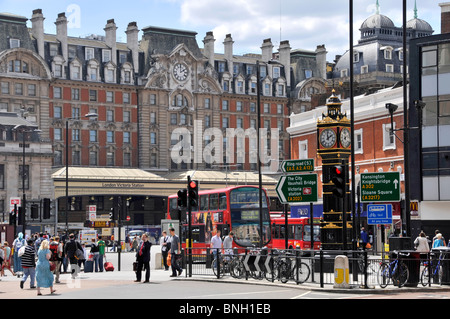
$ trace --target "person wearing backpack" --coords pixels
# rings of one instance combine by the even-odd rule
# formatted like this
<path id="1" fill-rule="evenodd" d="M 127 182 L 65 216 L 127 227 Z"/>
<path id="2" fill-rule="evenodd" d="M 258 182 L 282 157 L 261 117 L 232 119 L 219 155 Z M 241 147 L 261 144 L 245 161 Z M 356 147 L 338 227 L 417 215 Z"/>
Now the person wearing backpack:
<path id="1" fill-rule="evenodd" d="M 60 283 L 60 280 L 59 280 L 62 261 L 63 250 L 63 246 L 60 242 L 60 240 L 59 236 L 55 236 L 51 242 L 50 243 L 49 250 L 50 248 L 51 254 L 50 261 L 54 262 L 56 266 L 55 271 L 54 269 L 55 275 L 55 283 Z"/>

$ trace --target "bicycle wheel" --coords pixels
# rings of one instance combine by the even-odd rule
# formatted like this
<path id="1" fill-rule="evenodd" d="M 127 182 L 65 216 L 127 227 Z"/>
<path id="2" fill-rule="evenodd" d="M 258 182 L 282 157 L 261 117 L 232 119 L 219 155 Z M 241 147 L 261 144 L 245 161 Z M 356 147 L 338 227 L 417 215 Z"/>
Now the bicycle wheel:
<path id="1" fill-rule="evenodd" d="M 238 279 L 242 278 L 244 275 L 245 271 L 244 266 L 241 260 L 237 259 L 232 259 L 230 267 L 231 267 L 230 272 L 232 277 Z"/>
<path id="2" fill-rule="evenodd" d="M 279 266 L 279 272 L 280 280 L 282 283 L 286 283 L 289 279 L 291 275 L 290 265 L 291 264 L 285 261 L 282 261 Z"/>
<path id="3" fill-rule="evenodd" d="M 296 274 L 294 280 L 297 280 L 297 283 L 303 283 L 307 281 L 310 275 L 310 269 L 308 265 L 306 263 L 302 262 L 301 262 L 296 270 Z"/>
<path id="4" fill-rule="evenodd" d="M 218 276 L 219 278 L 224 276 L 224 267 L 223 260 L 220 260 L 220 265 L 217 264 L 217 260 L 216 257 L 213 261 L 212 266 L 214 274 L 217 278 Z M 218 274 L 218 267 L 220 268 L 220 272 L 219 277 Z"/>
<path id="5" fill-rule="evenodd" d="M 386 288 L 389 283 L 390 279 L 389 270 L 389 266 L 387 263 L 383 263 L 380 265 L 380 269 L 378 271 L 377 278 L 378 284 L 379 284 L 381 288 Z"/>
<path id="6" fill-rule="evenodd" d="M 425 266 L 421 273 L 420 279 L 422 286 L 426 287 L 429 283 L 429 267 L 427 266 Z"/>
<path id="7" fill-rule="evenodd" d="M 403 287 L 407 282 L 409 278 L 409 270 L 406 265 L 402 262 L 400 262 L 396 271 L 396 272 L 393 277 L 396 279 L 399 288 Z"/>

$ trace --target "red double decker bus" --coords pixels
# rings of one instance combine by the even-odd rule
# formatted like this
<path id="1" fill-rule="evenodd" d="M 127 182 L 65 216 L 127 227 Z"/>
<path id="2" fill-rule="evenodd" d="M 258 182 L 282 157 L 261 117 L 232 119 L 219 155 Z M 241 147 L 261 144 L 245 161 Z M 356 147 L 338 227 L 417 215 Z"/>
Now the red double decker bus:
<path id="1" fill-rule="evenodd" d="M 191 221 L 193 248 L 205 248 L 210 246 L 211 238 L 216 235 L 217 230 L 221 231 L 222 236 L 227 236 L 230 231 L 234 232 L 233 246 L 242 248 L 256 246 L 260 246 L 260 237 L 262 233 L 264 246 L 271 241 L 270 221 L 270 217 L 268 205 L 269 201 L 264 189 L 262 193 L 263 197 L 262 204 L 262 219 L 263 231 L 260 230 L 259 197 L 259 188 L 254 186 L 238 186 L 221 189 L 207 190 L 199 191 L 199 203 L 198 207 L 192 209 L 192 219 Z M 188 222 L 186 218 L 186 214 L 180 213 L 177 203 L 177 194 L 169 196 L 168 214 L 167 219 L 176 219 L 180 218 L 180 225 L 182 225 L 182 232 L 181 236 L 184 248 L 186 245 L 186 240 L 188 236 Z"/>
<path id="2" fill-rule="evenodd" d="M 299 218 L 288 218 L 288 249 L 294 249 L 298 247 L 307 250 L 311 249 L 311 231 L 310 218 L 306 217 Z M 272 248 L 285 249 L 286 247 L 286 232 L 285 217 L 271 217 L 272 231 L 272 240 L 269 246 Z M 320 249 L 320 218 L 313 218 L 313 229 L 314 249 Z"/>

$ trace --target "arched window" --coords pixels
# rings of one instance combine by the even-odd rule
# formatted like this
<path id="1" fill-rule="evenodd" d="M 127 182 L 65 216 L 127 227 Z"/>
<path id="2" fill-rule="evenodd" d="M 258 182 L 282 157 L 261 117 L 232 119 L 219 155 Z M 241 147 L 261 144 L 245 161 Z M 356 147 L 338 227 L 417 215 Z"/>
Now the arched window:
<path id="1" fill-rule="evenodd" d="M 187 107 L 189 106 L 187 98 L 185 97 L 181 94 L 176 94 L 178 95 L 175 95 L 172 101 L 172 106 L 175 107 Z"/>

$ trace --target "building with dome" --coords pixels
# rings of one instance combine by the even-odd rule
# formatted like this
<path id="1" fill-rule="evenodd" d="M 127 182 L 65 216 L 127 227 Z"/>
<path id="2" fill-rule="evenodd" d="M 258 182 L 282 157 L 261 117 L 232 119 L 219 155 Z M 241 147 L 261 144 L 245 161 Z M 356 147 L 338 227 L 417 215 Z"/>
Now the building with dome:
<path id="1" fill-rule="evenodd" d="M 376 7 L 376 13 L 367 18 L 362 24 L 360 28 L 360 39 L 354 47 L 352 52 L 347 51 L 343 56 L 336 58 L 336 63 L 328 80 L 331 87 L 343 86 L 344 92 L 348 87 L 350 76 L 350 58 L 349 54 L 352 54 L 352 59 L 354 64 L 355 90 L 355 94 L 370 93 L 391 86 L 403 79 L 403 60 L 404 56 L 403 47 L 403 26 L 397 27 L 390 18 L 380 13 L 380 6 L 377 0 Z M 414 18 L 407 22 L 407 41 L 414 38 L 423 37 L 432 35 L 434 31 L 428 22 L 418 18 L 418 13 L 417 6 L 415 3 Z"/>

